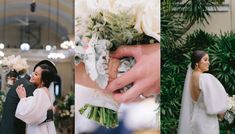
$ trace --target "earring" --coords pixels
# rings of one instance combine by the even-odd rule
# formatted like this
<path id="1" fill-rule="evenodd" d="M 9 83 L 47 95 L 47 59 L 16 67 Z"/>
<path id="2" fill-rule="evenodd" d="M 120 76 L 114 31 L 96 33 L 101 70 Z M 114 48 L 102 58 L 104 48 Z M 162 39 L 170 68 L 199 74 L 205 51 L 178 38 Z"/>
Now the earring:
<path id="1" fill-rule="evenodd" d="M 196 63 L 196 67 L 194 68 L 198 68 L 198 63 Z"/>

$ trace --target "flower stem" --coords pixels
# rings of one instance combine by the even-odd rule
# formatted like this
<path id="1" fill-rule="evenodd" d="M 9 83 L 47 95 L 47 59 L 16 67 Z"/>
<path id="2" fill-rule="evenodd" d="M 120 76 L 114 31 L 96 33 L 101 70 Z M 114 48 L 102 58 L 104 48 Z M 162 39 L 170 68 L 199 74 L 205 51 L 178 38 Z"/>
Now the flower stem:
<path id="1" fill-rule="evenodd" d="M 87 117 L 87 118 L 95 121 L 101 125 L 107 128 L 113 128 L 118 126 L 118 119 L 117 112 L 113 110 L 103 107 L 99 107 L 90 105 L 91 104 L 87 104 L 79 110 L 80 114 L 81 114 Z"/>

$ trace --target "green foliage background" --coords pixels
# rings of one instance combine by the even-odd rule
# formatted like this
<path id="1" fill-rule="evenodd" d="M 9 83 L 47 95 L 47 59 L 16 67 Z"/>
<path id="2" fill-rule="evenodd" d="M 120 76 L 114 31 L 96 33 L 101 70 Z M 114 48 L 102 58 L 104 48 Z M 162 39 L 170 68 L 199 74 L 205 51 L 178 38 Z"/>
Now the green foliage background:
<path id="1" fill-rule="evenodd" d="M 208 52 L 210 57 L 210 69 L 209 73 L 213 74 L 214 76 L 218 78 L 225 88 L 227 93 L 230 95 L 235 94 L 235 33 L 233 32 L 222 33 L 218 35 L 208 33 L 204 31 L 199 29 L 195 31 L 191 34 L 186 34 L 189 29 L 196 23 L 208 23 L 207 19 L 211 15 L 205 6 L 211 6 L 215 8 L 219 4 L 224 1 L 218 0 L 188 0 L 184 3 L 179 4 L 177 1 L 171 0 L 162 0 L 161 3 L 161 134 L 173 134 L 177 133 L 179 114 L 180 116 L 180 107 L 182 94 L 184 83 L 185 76 L 187 71 L 187 66 L 190 62 L 190 57 L 191 53 L 195 50 L 204 50 Z M 232 128 L 225 123 L 227 122 L 221 122 L 220 124 L 221 134 L 225 132 L 227 127 Z"/>

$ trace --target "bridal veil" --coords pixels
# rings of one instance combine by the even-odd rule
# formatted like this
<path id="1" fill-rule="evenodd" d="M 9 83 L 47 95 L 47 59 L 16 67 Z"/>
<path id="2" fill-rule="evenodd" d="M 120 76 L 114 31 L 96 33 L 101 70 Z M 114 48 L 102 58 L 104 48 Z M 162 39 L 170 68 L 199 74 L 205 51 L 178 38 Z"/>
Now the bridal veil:
<path id="1" fill-rule="evenodd" d="M 183 95 L 181 103 L 181 108 L 178 129 L 178 134 L 190 134 L 190 127 L 191 129 L 190 125 L 190 121 L 192 116 L 192 112 L 193 104 L 191 99 L 190 90 L 190 83 L 193 70 L 192 71 L 191 64 L 190 65 L 189 63 L 188 68 L 184 84 Z"/>

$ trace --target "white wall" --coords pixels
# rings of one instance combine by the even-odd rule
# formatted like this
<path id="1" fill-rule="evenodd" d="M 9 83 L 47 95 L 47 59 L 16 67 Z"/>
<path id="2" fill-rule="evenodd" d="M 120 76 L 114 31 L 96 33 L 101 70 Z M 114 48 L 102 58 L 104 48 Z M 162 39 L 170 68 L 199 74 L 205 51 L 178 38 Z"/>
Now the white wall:
<path id="1" fill-rule="evenodd" d="M 224 4 L 223 5 L 218 7 L 218 10 L 220 11 L 214 11 L 210 12 L 210 17 L 208 18 L 209 24 L 206 23 L 202 24 L 194 24 L 191 29 L 190 29 L 188 33 L 192 33 L 193 31 L 197 29 L 201 29 L 206 31 L 210 33 L 218 34 L 231 31 L 235 31 L 235 1 L 233 0 L 225 0 Z"/>

